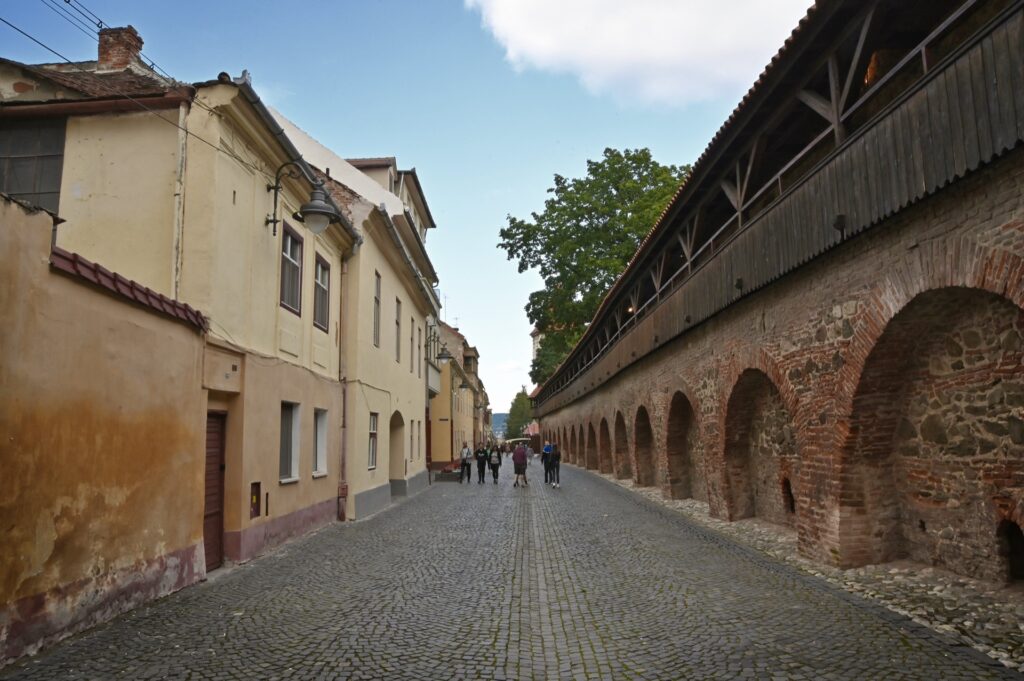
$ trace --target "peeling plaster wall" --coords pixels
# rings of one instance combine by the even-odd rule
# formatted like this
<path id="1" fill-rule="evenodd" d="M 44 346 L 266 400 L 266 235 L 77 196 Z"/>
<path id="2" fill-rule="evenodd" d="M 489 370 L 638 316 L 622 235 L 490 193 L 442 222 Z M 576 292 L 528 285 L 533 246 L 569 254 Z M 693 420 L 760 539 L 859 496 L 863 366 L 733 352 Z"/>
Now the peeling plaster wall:
<path id="1" fill-rule="evenodd" d="M 206 573 L 202 543 L 204 428 L 204 400 L 201 384 L 203 338 L 192 329 L 52 271 L 47 266 L 52 221 L 45 213 L 28 214 L 21 206 L 0 198 L 0 315 L 5 321 L 0 341 L 0 522 L 4 535 L 0 566 L 0 663 L 197 580 Z"/>

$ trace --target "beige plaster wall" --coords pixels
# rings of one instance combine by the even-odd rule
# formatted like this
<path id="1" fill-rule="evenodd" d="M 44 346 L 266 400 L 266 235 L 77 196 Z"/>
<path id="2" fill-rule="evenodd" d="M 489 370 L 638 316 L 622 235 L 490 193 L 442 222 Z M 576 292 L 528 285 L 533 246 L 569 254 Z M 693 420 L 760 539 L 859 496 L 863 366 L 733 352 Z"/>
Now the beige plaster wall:
<path id="1" fill-rule="evenodd" d="M 392 415 L 399 411 L 405 424 L 402 451 L 407 464 L 401 466 L 403 480 L 426 471 L 425 413 L 426 409 L 426 375 L 425 356 L 417 347 L 425 341 L 427 309 L 382 224 L 375 215 L 360 216 L 365 241 L 349 261 L 345 301 L 346 318 L 343 324 L 348 387 L 348 432 L 347 479 L 349 486 L 348 517 L 355 517 L 354 497 L 361 492 L 388 484 L 392 469 L 389 457 L 391 448 L 389 426 Z M 375 271 L 381 274 L 381 326 L 379 347 L 373 344 L 373 316 Z M 377 466 L 372 470 L 368 466 L 370 412 L 379 413 L 378 427 Z M 401 350 L 400 361 L 395 360 L 395 298 L 402 300 Z M 409 348 L 410 317 L 413 321 L 413 363 L 410 371 Z M 409 431 L 415 427 L 412 452 L 409 445 Z"/>
<path id="2" fill-rule="evenodd" d="M 59 231 L 57 244 L 66 250 L 78 253 L 170 297 L 174 297 L 175 259 L 173 255 L 175 227 L 175 185 L 177 170 L 179 131 L 167 122 L 178 123 L 178 109 L 151 114 L 147 112 L 72 117 L 67 120 L 64 162 L 58 214 L 66 221 Z"/>

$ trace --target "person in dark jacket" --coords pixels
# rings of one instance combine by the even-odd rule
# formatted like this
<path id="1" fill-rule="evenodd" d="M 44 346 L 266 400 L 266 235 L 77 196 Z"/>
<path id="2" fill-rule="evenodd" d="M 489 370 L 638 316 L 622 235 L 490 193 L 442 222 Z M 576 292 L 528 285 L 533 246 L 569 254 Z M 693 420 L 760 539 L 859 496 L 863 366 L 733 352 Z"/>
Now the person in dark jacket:
<path id="1" fill-rule="evenodd" d="M 485 474 L 489 457 L 487 448 L 485 447 L 483 442 L 480 442 L 474 454 L 477 463 L 478 479 L 478 484 L 483 484 L 485 481 Z"/>
<path id="2" fill-rule="evenodd" d="M 544 483 L 547 484 L 550 482 L 550 459 L 552 448 L 552 444 L 546 440 L 542 449 L 541 460 L 544 470 Z"/>
<path id="3" fill-rule="evenodd" d="M 560 482 L 559 478 L 561 455 L 560 449 L 557 444 L 553 444 L 548 464 L 549 465 L 550 473 L 549 477 L 553 488 L 560 488 Z"/>
<path id="4" fill-rule="evenodd" d="M 527 463 L 526 448 L 520 443 L 515 449 L 512 455 L 512 459 L 515 473 L 515 480 L 514 487 L 520 487 L 520 479 L 524 487 L 528 485 L 526 478 L 526 469 Z"/>
<path id="5" fill-rule="evenodd" d="M 492 473 L 494 485 L 498 483 L 499 470 L 502 463 L 502 452 L 497 444 L 492 444 L 489 449 L 489 463 Z"/>

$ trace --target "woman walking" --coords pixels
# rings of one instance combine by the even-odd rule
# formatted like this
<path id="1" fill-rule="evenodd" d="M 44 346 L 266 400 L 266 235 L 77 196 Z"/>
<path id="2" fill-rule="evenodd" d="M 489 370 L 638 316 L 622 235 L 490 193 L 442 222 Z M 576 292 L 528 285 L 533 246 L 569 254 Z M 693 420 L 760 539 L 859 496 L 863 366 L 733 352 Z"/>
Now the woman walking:
<path id="1" fill-rule="evenodd" d="M 560 482 L 559 478 L 561 455 L 560 450 L 557 443 L 552 445 L 552 449 L 548 459 L 549 473 L 549 477 L 553 488 L 560 488 Z"/>
<path id="2" fill-rule="evenodd" d="M 489 451 L 489 463 L 492 473 L 494 484 L 498 484 L 499 468 L 501 467 L 502 459 L 502 454 L 501 450 L 497 444 L 492 444 Z"/>

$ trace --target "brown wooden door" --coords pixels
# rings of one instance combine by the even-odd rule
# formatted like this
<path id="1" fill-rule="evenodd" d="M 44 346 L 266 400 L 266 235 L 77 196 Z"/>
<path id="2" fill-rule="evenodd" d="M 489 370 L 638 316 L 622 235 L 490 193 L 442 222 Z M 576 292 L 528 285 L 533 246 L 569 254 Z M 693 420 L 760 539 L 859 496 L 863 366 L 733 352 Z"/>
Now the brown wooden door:
<path id="1" fill-rule="evenodd" d="M 204 542 L 207 572 L 216 568 L 223 564 L 223 541 L 224 527 L 223 518 L 224 476 L 224 444 L 225 414 L 209 413 L 207 418 L 204 510 Z"/>

